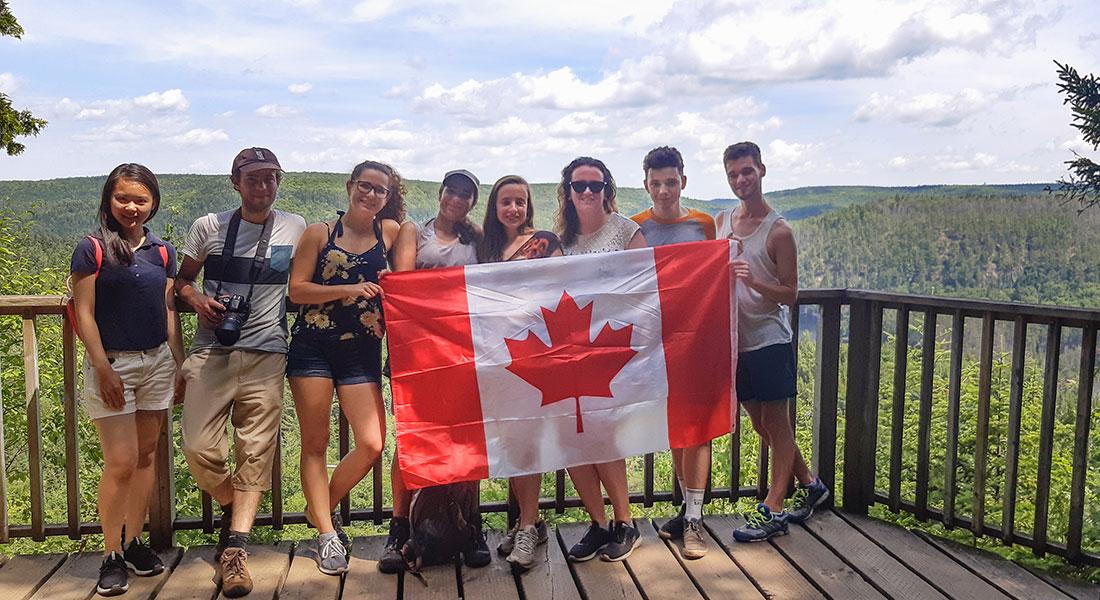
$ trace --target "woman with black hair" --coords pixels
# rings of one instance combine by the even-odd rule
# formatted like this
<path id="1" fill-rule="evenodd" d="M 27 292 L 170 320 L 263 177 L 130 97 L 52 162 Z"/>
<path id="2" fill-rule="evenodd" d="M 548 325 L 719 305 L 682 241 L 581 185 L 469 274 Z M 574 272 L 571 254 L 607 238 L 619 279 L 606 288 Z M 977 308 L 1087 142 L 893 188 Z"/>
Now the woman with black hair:
<path id="1" fill-rule="evenodd" d="M 184 354 L 173 290 L 176 267 L 176 250 L 144 226 L 159 210 L 160 194 L 157 179 L 145 166 L 130 163 L 117 166 L 108 176 L 102 190 L 99 211 L 99 228 L 76 244 L 71 263 L 71 281 L 76 330 L 85 345 L 82 404 L 97 428 L 104 461 L 97 500 L 104 539 L 104 557 L 97 584 L 97 593 L 110 597 L 128 590 L 128 568 L 140 576 L 152 576 L 164 571 L 160 558 L 139 539 L 148 513 L 148 503 L 154 481 L 154 459 L 167 412 L 172 402 L 174 382 Z"/>

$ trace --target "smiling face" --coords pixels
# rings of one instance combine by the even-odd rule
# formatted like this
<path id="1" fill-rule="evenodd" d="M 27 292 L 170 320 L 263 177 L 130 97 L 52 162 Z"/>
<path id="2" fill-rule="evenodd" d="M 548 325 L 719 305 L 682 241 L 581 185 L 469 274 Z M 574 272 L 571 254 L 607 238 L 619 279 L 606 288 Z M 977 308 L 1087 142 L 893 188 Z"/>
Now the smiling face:
<path id="1" fill-rule="evenodd" d="M 599 192 L 593 192 L 591 186 L 585 186 L 583 190 L 578 193 L 570 187 L 569 196 L 577 210 L 579 216 L 583 219 L 585 214 L 593 214 L 601 212 L 608 212 L 605 203 L 606 187 Z M 595 166 L 583 165 L 574 169 L 570 177 L 571 185 L 580 182 L 604 182 L 604 176 L 601 170 Z"/>
<path id="2" fill-rule="evenodd" d="M 130 179 L 122 178 L 117 181 L 111 196 L 110 207 L 111 215 L 121 226 L 124 231 L 139 231 L 143 225 L 149 218 L 155 208 L 155 203 L 152 193 L 140 182 Z"/>
<path id="3" fill-rule="evenodd" d="M 678 206 L 682 189 L 686 183 L 686 177 L 680 174 L 679 169 L 674 166 L 654 169 L 648 169 L 644 185 L 652 200 L 654 207 L 660 209 L 668 209 Z"/>
<path id="4" fill-rule="evenodd" d="M 473 183 L 464 177 L 458 176 L 452 176 L 446 180 L 440 193 L 439 208 L 439 214 L 452 222 L 461 222 L 465 220 L 475 201 L 475 195 L 476 189 Z"/>
<path id="5" fill-rule="evenodd" d="M 500 187 L 495 203 L 496 215 L 498 220 L 510 231 L 520 231 L 526 226 L 531 217 L 530 204 L 526 186 L 516 183 L 510 183 Z"/>
<path id="6" fill-rule="evenodd" d="M 346 185 L 349 199 L 349 211 L 364 211 L 372 218 L 386 206 L 390 192 L 390 178 L 386 173 L 372 169 L 365 169 L 353 180 L 349 180 Z"/>
<path id="7" fill-rule="evenodd" d="M 756 202 L 762 199 L 762 179 L 765 175 L 766 170 L 763 164 L 758 164 L 752 156 L 743 156 L 725 162 L 725 169 L 729 186 L 739 199 L 746 202 Z"/>
<path id="8" fill-rule="evenodd" d="M 252 213 L 263 213 L 269 210 L 274 202 L 279 184 L 279 174 L 277 169 L 258 169 L 239 174 L 239 180 L 233 182 L 241 198 L 242 206 Z"/>

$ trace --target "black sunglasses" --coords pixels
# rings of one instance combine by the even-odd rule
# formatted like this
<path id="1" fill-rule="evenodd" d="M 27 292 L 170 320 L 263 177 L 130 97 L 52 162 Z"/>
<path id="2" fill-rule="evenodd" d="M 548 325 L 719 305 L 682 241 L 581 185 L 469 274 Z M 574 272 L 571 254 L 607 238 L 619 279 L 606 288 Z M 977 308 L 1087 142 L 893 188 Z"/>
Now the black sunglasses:
<path id="1" fill-rule="evenodd" d="M 599 194 L 603 191 L 607 184 L 605 181 L 571 181 L 570 186 L 573 192 L 578 194 L 583 193 L 586 188 L 590 190 L 595 194 Z"/>

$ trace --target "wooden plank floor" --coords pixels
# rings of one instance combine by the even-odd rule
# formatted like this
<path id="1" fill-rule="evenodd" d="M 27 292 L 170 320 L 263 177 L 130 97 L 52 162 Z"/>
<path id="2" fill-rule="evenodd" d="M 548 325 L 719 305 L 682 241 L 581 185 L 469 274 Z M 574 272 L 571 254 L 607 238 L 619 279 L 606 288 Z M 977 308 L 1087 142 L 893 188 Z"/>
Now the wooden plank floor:
<path id="1" fill-rule="evenodd" d="M 352 545 L 351 572 L 343 578 L 326 576 L 316 570 L 314 541 L 251 547 L 249 563 L 256 584 L 250 599 L 298 598 L 407 600 L 425 598 L 477 600 L 626 598 L 660 600 L 747 598 L 757 600 L 771 598 L 848 600 L 917 598 L 1018 600 L 1100 598 L 1100 586 L 1034 573 L 994 555 L 864 517 L 823 510 L 805 526 L 792 526 L 790 534 L 757 545 L 731 542 L 731 530 L 744 522 L 739 516 L 708 516 L 704 534 L 711 550 L 702 560 L 683 559 L 680 543 L 661 540 L 655 533 L 660 522 L 637 520 L 643 542 L 625 562 L 608 564 L 597 560 L 576 564 L 566 561 L 567 548 L 584 534 L 586 524 L 563 525 L 538 549 L 535 567 L 519 575 L 494 551 L 503 534 L 490 531 L 488 540 L 494 552 L 493 564 L 483 569 L 468 569 L 459 564 L 427 568 L 421 577 L 382 575 L 375 564 L 385 539 L 380 537 L 356 538 Z M 0 600 L 51 599 L 90 600 L 101 557 L 94 553 L 0 558 Z M 213 600 L 221 595 L 211 547 L 167 551 L 161 555 L 170 570 L 155 578 L 131 578 L 131 591 L 121 598 L 168 600 Z"/>

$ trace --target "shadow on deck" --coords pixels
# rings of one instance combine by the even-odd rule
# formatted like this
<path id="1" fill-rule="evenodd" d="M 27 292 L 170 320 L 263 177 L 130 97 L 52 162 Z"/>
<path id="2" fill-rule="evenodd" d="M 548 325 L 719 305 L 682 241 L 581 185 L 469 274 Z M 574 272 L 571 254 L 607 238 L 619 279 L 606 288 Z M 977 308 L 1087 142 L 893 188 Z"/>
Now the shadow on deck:
<path id="1" fill-rule="evenodd" d="M 623 563 L 568 563 L 563 550 L 584 534 L 584 524 L 565 524 L 539 551 L 540 559 L 529 572 L 516 576 L 499 556 L 485 569 L 468 569 L 460 565 L 427 568 L 421 578 L 379 574 L 375 563 L 385 539 L 379 536 L 354 539 L 350 572 L 343 578 L 322 575 L 315 566 L 313 541 L 253 547 L 248 561 L 256 584 L 251 599 L 343 598 L 414 599 L 606 599 L 772 598 L 791 599 L 989 599 L 1098 600 L 1100 586 L 1061 579 L 1031 571 L 995 555 L 862 516 L 823 510 L 804 526 L 792 526 L 789 534 L 762 544 L 735 544 L 729 533 L 743 521 L 737 516 L 709 516 L 706 521 L 711 551 L 702 560 L 683 560 L 678 543 L 666 543 L 655 534 L 660 521 L 638 520 L 643 542 Z M 94 584 L 101 558 L 97 552 L 71 555 L 19 556 L 6 559 L 0 568 L 0 599 L 85 600 L 94 596 Z M 220 596 L 210 546 L 167 550 L 161 554 L 170 570 L 155 578 L 132 578 L 126 599 L 211 599 Z M 494 549 L 503 534 L 490 531 L 489 544 Z"/>

